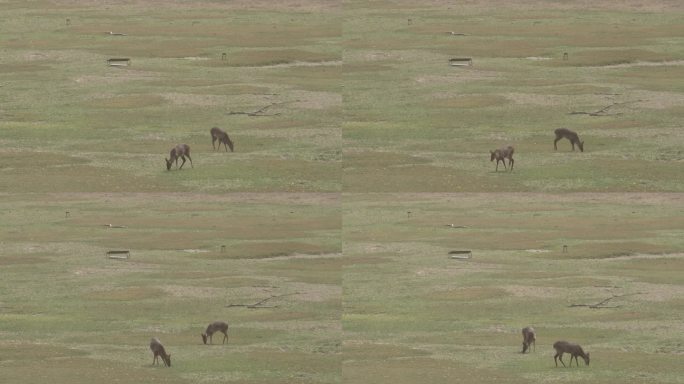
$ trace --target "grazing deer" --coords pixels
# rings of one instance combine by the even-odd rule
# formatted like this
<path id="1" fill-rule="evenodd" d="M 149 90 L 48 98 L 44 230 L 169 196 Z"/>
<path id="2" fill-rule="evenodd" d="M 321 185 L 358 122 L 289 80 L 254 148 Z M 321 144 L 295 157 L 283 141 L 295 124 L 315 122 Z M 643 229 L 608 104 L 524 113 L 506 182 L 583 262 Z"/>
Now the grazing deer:
<path id="1" fill-rule="evenodd" d="M 216 150 L 215 143 L 217 139 L 219 141 L 218 148 L 220 151 L 220 145 L 223 144 L 226 149 L 226 153 L 228 150 L 228 146 L 233 153 L 233 143 L 230 139 L 227 133 L 217 127 L 213 127 L 210 131 L 212 138 L 212 145 L 215 151 Z"/>
<path id="2" fill-rule="evenodd" d="M 186 144 L 180 144 L 171 149 L 170 154 L 170 159 L 166 159 L 167 170 L 170 170 L 173 163 L 175 160 L 176 166 L 178 166 L 177 162 L 179 157 L 182 159 L 182 163 L 179 169 L 183 169 L 182 168 L 186 161 L 185 157 L 187 156 L 191 163 L 191 165 L 194 169 L 190 155 L 190 147 Z"/>
<path id="3" fill-rule="evenodd" d="M 513 170 L 514 158 L 513 160 L 514 148 L 511 146 L 507 146 L 509 147 L 497 149 L 493 151 L 490 151 L 491 156 L 489 161 L 493 161 L 496 159 L 497 163 L 496 164 L 496 171 L 498 171 L 498 166 L 500 160 L 506 169 L 506 164 L 505 159 L 508 158 L 509 160 L 510 168 L 511 172 Z"/>
<path id="4" fill-rule="evenodd" d="M 563 138 L 567 139 L 571 142 L 573 152 L 575 149 L 575 145 L 576 143 L 582 153 L 583 151 L 583 147 L 584 141 L 580 141 L 578 134 L 575 132 L 565 128 L 559 128 L 554 131 L 555 135 L 554 146 L 554 150 L 557 150 L 557 142 Z"/>
<path id="5" fill-rule="evenodd" d="M 523 341 L 523 348 L 522 353 L 524 353 L 529 349 L 531 345 L 534 345 L 536 351 L 536 333 L 533 327 L 526 327 L 522 329 Z"/>
<path id="6" fill-rule="evenodd" d="M 150 348 L 154 354 L 153 361 L 152 365 L 158 364 L 158 358 L 160 355 L 165 365 L 169 367 L 171 366 L 171 355 L 166 353 L 165 348 L 157 338 L 152 338 L 150 342 Z"/>
<path id="7" fill-rule="evenodd" d="M 580 345 L 571 343 L 564 341 L 557 341 L 553 346 L 556 351 L 556 353 L 554 357 L 554 361 L 557 368 L 557 363 L 556 359 L 557 357 L 561 362 L 565 368 L 565 364 L 562 360 L 562 356 L 565 352 L 571 354 L 570 366 L 571 366 L 573 357 L 575 359 L 577 366 L 579 366 L 577 356 L 582 356 L 585 363 L 588 366 L 590 362 L 590 357 L 589 353 L 584 352 Z"/>
<path id="8" fill-rule="evenodd" d="M 220 332 L 224 334 L 222 345 L 228 338 L 227 332 L 228 330 L 228 323 L 221 321 L 216 321 L 208 325 L 205 332 L 201 334 L 204 344 L 207 344 L 207 337 L 209 340 L 210 344 L 213 344 L 212 337 L 215 332 Z"/>

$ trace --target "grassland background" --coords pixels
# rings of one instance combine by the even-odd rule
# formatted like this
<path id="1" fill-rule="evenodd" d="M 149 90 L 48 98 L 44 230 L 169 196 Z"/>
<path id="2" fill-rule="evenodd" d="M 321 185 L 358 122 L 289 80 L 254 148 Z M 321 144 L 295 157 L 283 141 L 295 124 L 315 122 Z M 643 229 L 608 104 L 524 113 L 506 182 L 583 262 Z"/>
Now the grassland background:
<path id="1" fill-rule="evenodd" d="M 0 1 L 0 380 L 14 383 L 145 382 L 260 383 L 571 382 L 622 383 L 681 383 L 684 229 L 683 161 L 684 73 L 684 8 L 677 1 L 465 1 L 196 1 Z M 553 367 L 551 343 L 561 338 L 581 343 L 592 355 L 591 366 L 569 369 Z M 199 332 L 217 318 L 231 322 L 230 341 L 226 346 L 202 346 Z M 166 172 L 162 158 L 180 141 L 191 145 L 194 167 Z M 508 144 L 516 146 L 516 171 L 495 173 L 487 151 Z M 580 132 L 586 152 L 571 152 L 567 140 L 553 150 L 553 130 L 561 125 Z M 172 355 L 173 368 L 152 367 L 148 341 L 158 336 Z M 235 153 L 213 152 L 208 131 L 213 125 L 226 129 L 235 143 Z M 539 330 L 536 352 L 520 355 L 520 328 L 528 324 Z M 130 261 L 106 259 L 105 250 L 131 249 Z M 613 308 L 594 309 L 570 305 L 595 303 L 614 295 Z M 473 57 L 473 67 L 450 68 L 449 57 Z M 452 249 L 473 249 L 471 261 L 448 259 Z M 130 68 L 106 67 L 109 57 L 131 57 Z M 249 304 L 271 297 L 269 308 L 253 309 L 228 305 Z M 610 105 L 603 117 L 570 113 L 596 111 Z M 263 117 L 232 113 L 264 109 Z"/>

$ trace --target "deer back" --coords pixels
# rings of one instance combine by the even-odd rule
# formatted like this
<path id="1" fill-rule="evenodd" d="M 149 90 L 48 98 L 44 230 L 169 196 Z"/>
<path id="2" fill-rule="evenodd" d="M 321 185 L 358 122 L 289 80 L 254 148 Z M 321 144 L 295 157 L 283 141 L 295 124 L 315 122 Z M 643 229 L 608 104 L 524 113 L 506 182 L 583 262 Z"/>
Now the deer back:
<path id="1" fill-rule="evenodd" d="M 554 131 L 556 137 L 561 138 L 566 138 L 571 141 L 574 142 L 578 143 L 579 141 L 579 137 L 577 133 L 569 129 L 565 128 L 559 128 Z"/>
<path id="2" fill-rule="evenodd" d="M 186 144 L 180 144 L 176 146 L 176 151 L 178 156 L 184 155 L 188 155 L 190 151 L 190 147 Z"/>
<path id="3" fill-rule="evenodd" d="M 216 138 L 220 138 L 225 132 L 219 128 L 218 127 L 214 127 L 210 129 L 210 134 L 211 132 L 212 137 Z"/>
<path id="4" fill-rule="evenodd" d="M 152 338 L 150 342 L 150 349 L 156 354 L 166 354 L 164 347 L 161 343 L 157 338 Z"/>
<path id="5" fill-rule="evenodd" d="M 525 343 L 529 343 L 533 341 L 536 340 L 536 334 L 534 328 L 530 327 L 526 327 L 522 329 L 522 332 Z"/>
<path id="6" fill-rule="evenodd" d="M 510 158 L 513 154 L 515 149 L 511 146 L 506 146 L 508 147 L 502 148 L 496 149 L 496 150 L 492 152 L 492 159 L 499 159 Z"/>
<path id="7" fill-rule="evenodd" d="M 553 344 L 554 349 L 558 352 L 569 353 L 575 355 L 586 357 L 587 356 L 580 345 L 571 343 L 564 341 L 559 341 Z"/>
<path id="8" fill-rule="evenodd" d="M 217 321 L 208 325 L 208 326 L 205 332 L 207 335 L 211 335 L 216 332 L 227 332 L 228 328 L 228 324 L 222 321 Z"/>

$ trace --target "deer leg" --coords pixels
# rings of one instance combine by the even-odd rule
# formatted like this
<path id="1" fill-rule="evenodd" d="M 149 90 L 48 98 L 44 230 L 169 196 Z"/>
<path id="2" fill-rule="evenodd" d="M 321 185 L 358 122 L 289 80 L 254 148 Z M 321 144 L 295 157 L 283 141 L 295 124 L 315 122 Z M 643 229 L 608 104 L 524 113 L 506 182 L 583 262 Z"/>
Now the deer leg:
<path id="1" fill-rule="evenodd" d="M 513 167 L 514 161 L 512 157 L 509 158 L 510 171 L 514 170 L 513 169 Z"/>
<path id="2" fill-rule="evenodd" d="M 182 169 L 183 164 L 184 165 L 186 161 L 185 156 L 181 155 L 182 163 L 179 169 Z"/>
<path id="3" fill-rule="evenodd" d="M 217 139 L 216 137 L 212 136 L 212 146 L 214 150 L 216 150 L 215 143 L 215 142 Z M 219 149 L 220 147 L 220 142 L 219 144 Z"/>
<path id="4" fill-rule="evenodd" d="M 501 160 L 505 168 L 505 170 L 509 170 L 508 169 L 506 165 L 505 158 L 502 158 Z"/>
<path id="5" fill-rule="evenodd" d="M 192 162 L 192 160 L 189 153 L 188 152 L 187 156 L 190 161 L 192 169 L 193 167 L 194 169 L 194 166 Z"/>
<path id="6" fill-rule="evenodd" d="M 564 367 L 566 367 L 566 366 L 563 361 L 562 358 L 563 353 L 560 353 L 558 356 L 558 358 Z"/>
<path id="7" fill-rule="evenodd" d="M 227 333 L 224 332 L 224 336 L 222 344 L 226 343 L 225 342 L 228 338 Z"/>
<path id="8" fill-rule="evenodd" d="M 557 137 L 554 141 L 554 150 L 557 150 L 557 142 L 561 139 Z"/>
<path id="9" fill-rule="evenodd" d="M 574 141 L 571 141 L 572 149 L 572 151 L 575 151 L 575 145 Z"/>

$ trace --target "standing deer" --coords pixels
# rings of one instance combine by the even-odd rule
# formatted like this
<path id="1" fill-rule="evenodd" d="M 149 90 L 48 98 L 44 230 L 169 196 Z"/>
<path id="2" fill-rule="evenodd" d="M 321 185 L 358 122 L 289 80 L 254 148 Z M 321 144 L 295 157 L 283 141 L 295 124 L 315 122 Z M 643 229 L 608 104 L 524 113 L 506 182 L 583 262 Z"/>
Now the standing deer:
<path id="1" fill-rule="evenodd" d="M 497 163 L 496 164 L 496 170 L 498 173 L 498 166 L 500 160 L 506 169 L 506 164 L 505 159 L 508 158 L 509 160 L 510 168 L 511 172 L 513 170 L 514 158 L 513 160 L 514 148 L 511 146 L 507 146 L 509 147 L 497 149 L 493 151 L 490 151 L 491 156 L 489 161 L 493 161 L 496 159 Z"/>
<path id="2" fill-rule="evenodd" d="M 575 149 L 575 145 L 576 143 L 582 153 L 583 151 L 583 147 L 584 141 L 580 141 L 578 134 L 575 132 L 565 128 L 559 128 L 554 131 L 555 135 L 554 146 L 554 150 L 557 150 L 557 142 L 563 138 L 567 139 L 571 142 L 573 152 Z"/>
<path id="3" fill-rule="evenodd" d="M 171 149 L 170 154 L 170 159 L 166 159 L 167 170 L 170 170 L 173 163 L 175 160 L 176 166 L 178 166 L 177 162 L 179 157 L 182 159 L 182 163 L 179 169 L 183 169 L 182 168 L 186 161 L 185 157 L 187 156 L 191 163 L 191 165 L 194 169 L 190 155 L 190 147 L 186 144 L 180 144 Z"/>
<path id="4" fill-rule="evenodd" d="M 165 348 L 157 338 L 152 338 L 150 342 L 150 348 L 154 354 L 153 361 L 152 365 L 158 364 L 158 358 L 160 355 L 165 365 L 169 367 L 171 366 L 171 355 L 166 353 Z"/>
<path id="5" fill-rule="evenodd" d="M 220 144 L 224 144 L 227 153 L 229 147 L 232 153 L 234 148 L 233 143 L 230 139 L 227 133 L 217 127 L 213 127 L 210 131 L 212 138 L 212 145 L 215 151 L 216 150 L 215 143 L 217 140 L 219 141 L 218 148 L 220 151 Z"/>
<path id="6" fill-rule="evenodd" d="M 533 327 L 526 327 L 522 329 L 523 341 L 523 348 L 522 353 L 524 353 L 529 349 L 530 349 L 531 344 L 532 346 L 533 344 L 536 351 L 536 333 Z"/>
<path id="7" fill-rule="evenodd" d="M 215 332 L 220 332 L 224 334 L 224 336 L 222 344 L 224 344 L 228 337 L 227 333 L 228 329 L 228 323 L 221 321 L 216 321 L 208 325 L 205 332 L 201 334 L 204 344 L 207 344 L 207 337 L 209 340 L 210 344 L 213 344 L 212 337 Z"/>
<path id="8" fill-rule="evenodd" d="M 590 362 L 590 357 L 589 353 L 585 353 L 580 345 L 571 343 L 564 341 L 557 341 L 553 346 L 556 351 L 556 353 L 554 357 L 554 361 L 557 368 L 557 363 L 556 359 L 557 357 L 561 362 L 565 368 L 565 364 L 562 360 L 562 356 L 565 352 L 571 354 L 570 366 L 571 366 L 573 357 L 575 359 L 577 366 L 579 366 L 577 356 L 582 356 L 585 363 L 588 366 Z"/>

